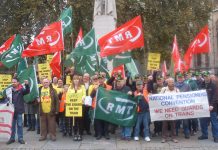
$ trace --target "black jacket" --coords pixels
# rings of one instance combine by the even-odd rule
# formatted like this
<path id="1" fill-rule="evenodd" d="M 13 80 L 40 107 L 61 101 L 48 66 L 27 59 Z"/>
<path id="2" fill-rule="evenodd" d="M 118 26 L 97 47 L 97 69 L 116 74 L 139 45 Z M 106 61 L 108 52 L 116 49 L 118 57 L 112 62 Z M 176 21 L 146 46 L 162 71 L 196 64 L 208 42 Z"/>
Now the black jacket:
<path id="1" fill-rule="evenodd" d="M 29 85 L 25 85 L 25 89 L 21 84 L 18 89 L 16 89 L 12 88 L 12 103 L 14 104 L 15 112 L 15 113 L 20 114 L 24 113 L 25 109 L 24 108 L 24 95 L 28 94 L 30 91 Z"/>
<path id="2" fill-rule="evenodd" d="M 214 107 L 212 111 L 213 112 L 217 112 L 217 106 L 218 102 L 217 99 L 218 101 L 217 96 L 218 96 L 217 93 L 217 89 L 216 84 L 211 81 L 209 83 L 205 83 L 205 80 L 202 84 L 202 89 L 206 89 L 208 98 L 209 105 Z"/>

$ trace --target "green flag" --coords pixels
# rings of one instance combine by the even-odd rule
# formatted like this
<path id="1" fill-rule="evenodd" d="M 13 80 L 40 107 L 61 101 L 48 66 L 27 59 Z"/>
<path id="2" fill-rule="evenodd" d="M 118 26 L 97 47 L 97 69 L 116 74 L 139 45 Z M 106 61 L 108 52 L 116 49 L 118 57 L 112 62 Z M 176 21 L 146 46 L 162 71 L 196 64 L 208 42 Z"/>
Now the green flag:
<path id="1" fill-rule="evenodd" d="M 95 54 L 94 55 L 86 56 L 81 56 L 80 58 L 76 58 L 74 62 L 75 70 L 77 73 L 82 74 L 87 73 L 91 75 L 92 76 L 94 75 L 97 70 L 98 66 L 97 62 L 97 58 Z"/>
<path id="2" fill-rule="evenodd" d="M 133 98 L 133 97 L 130 96 L 126 94 L 116 91 L 109 91 L 103 88 L 99 87 L 98 90 L 97 95 L 97 99 L 96 108 L 94 114 L 94 115 L 96 119 L 100 119 L 119 125 L 123 126 L 127 126 L 130 127 L 135 125 L 136 117 L 136 113 L 137 105 Z"/>
<path id="3" fill-rule="evenodd" d="M 73 63 L 75 67 L 75 71 L 80 74 L 89 73 L 91 76 L 94 75 L 97 70 L 98 66 L 96 44 L 95 32 L 93 28 L 89 33 L 87 33 L 84 37 L 79 43 L 76 48 L 72 51 L 66 59 L 64 63 L 65 66 L 68 67 L 73 66 Z"/>
<path id="4" fill-rule="evenodd" d="M 114 68 L 115 68 L 121 65 L 126 64 L 131 62 L 132 56 L 131 58 L 131 53 L 129 52 L 124 52 L 126 53 L 117 54 L 119 55 L 111 56 L 107 57 L 110 64 L 111 62 L 113 67 Z"/>
<path id="5" fill-rule="evenodd" d="M 90 55 L 96 54 L 96 50 L 97 52 L 96 47 L 97 49 L 96 43 L 95 32 L 94 27 L 92 30 L 85 35 L 83 39 L 79 42 L 78 46 L 74 49 L 73 50 L 70 55 L 71 57 L 69 58 L 72 58 L 74 56 L 81 57 L 79 56 Z"/>
<path id="6" fill-rule="evenodd" d="M 59 20 L 62 20 L 63 31 L 63 35 L 65 35 L 72 32 L 72 7 L 68 7 L 70 8 L 65 9 L 61 14 L 59 18 Z"/>
<path id="7" fill-rule="evenodd" d="M 18 64 L 17 71 L 17 76 L 19 76 L 24 70 L 28 68 L 28 66 L 26 58 L 20 58 L 20 60 Z"/>
<path id="8" fill-rule="evenodd" d="M 105 72 L 106 74 L 106 78 L 109 79 L 110 77 L 110 72 L 107 66 L 107 63 L 108 61 L 106 57 L 102 58 L 101 58 L 99 66 L 99 71 L 101 72 Z"/>
<path id="9" fill-rule="evenodd" d="M 137 67 L 133 59 L 131 59 L 131 62 L 126 64 L 125 65 L 127 69 L 131 74 L 132 77 L 135 77 L 135 75 L 139 74 L 138 68 Z"/>
<path id="10" fill-rule="evenodd" d="M 29 82 L 30 89 L 30 93 L 24 96 L 24 100 L 27 102 L 31 102 L 32 101 L 39 96 L 38 86 L 37 82 L 37 78 L 36 73 L 35 66 L 30 66 L 30 67 L 24 70 L 23 71 L 18 77 L 18 78 L 21 84 L 22 82 L 23 84 L 24 80 L 28 80 Z"/>
<path id="11" fill-rule="evenodd" d="M 20 35 L 18 34 L 17 33 L 16 37 L 12 43 L 12 44 L 9 50 L 5 51 L 1 56 L 1 61 L 4 65 L 5 66 L 8 68 L 10 68 L 17 64 L 19 61 L 21 57 L 21 54 L 24 48 L 24 46 Z"/>

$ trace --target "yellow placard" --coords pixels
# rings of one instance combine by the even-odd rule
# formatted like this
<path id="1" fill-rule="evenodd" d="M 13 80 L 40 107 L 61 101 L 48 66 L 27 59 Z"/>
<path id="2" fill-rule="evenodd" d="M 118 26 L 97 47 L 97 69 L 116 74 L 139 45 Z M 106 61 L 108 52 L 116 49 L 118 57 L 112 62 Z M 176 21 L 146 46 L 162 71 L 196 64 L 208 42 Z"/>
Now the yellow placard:
<path id="1" fill-rule="evenodd" d="M 147 70 L 156 70 L 160 68 L 160 60 L 161 54 L 159 53 L 149 53 L 148 55 L 148 59 Z"/>
<path id="2" fill-rule="evenodd" d="M 71 80 L 69 75 L 67 75 L 66 78 L 66 84 L 70 85 L 71 84 Z"/>
<path id="3" fill-rule="evenodd" d="M 46 60 L 49 64 L 50 63 L 53 57 L 53 55 L 48 55 L 46 56 Z"/>
<path id="4" fill-rule="evenodd" d="M 12 76 L 13 75 L 1 74 L 0 75 L 0 91 L 2 91 L 6 88 L 11 84 Z"/>
<path id="5" fill-rule="evenodd" d="M 82 97 L 81 93 L 75 93 L 68 91 L 66 97 L 66 111 L 65 116 L 68 117 L 82 117 Z"/>
<path id="6" fill-rule="evenodd" d="M 47 78 L 50 80 L 51 80 L 51 70 L 49 64 L 50 63 L 44 63 L 42 64 L 38 64 L 38 73 L 40 78 L 46 77 Z"/>

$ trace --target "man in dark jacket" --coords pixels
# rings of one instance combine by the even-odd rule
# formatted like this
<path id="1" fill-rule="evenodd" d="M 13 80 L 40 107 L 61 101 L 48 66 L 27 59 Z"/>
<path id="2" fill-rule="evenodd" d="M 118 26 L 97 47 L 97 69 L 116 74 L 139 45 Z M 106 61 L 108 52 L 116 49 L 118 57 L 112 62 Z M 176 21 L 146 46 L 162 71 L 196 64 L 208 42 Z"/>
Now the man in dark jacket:
<path id="1" fill-rule="evenodd" d="M 28 81 L 29 80 L 24 80 L 25 86 L 24 88 L 19 82 L 17 78 L 13 78 L 12 81 L 12 88 L 10 89 L 12 93 L 12 97 L 11 101 L 13 105 L 14 103 L 14 115 L 12 125 L 12 133 L 10 138 L 7 144 L 10 144 L 15 142 L 16 124 L 17 126 L 18 142 L 21 144 L 25 144 L 24 140 L 23 139 L 23 126 L 22 115 L 24 112 L 24 95 L 28 94 L 30 90 L 29 88 Z"/>
<path id="2" fill-rule="evenodd" d="M 218 105 L 217 98 L 217 88 L 215 83 L 210 79 L 210 75 L 209 72 L 205 72 L 203 75 L 204 77 L 204 81 L 202 85 L 202 89 L 206 89 L 208 97 L 209 108 L 210 112 L 210 118 L 201 118 L 200 121 L 202 135 L 199 137 L 197 138 L 200 140 L 208 139 L 208 127 L 209 121 L 211 121 L 212 129 L 212 133 L 214 138 L 214 142 L 218 143 L 218 127 L 217 110 L 217 103 Z"/>
<path id="3" fill-rule="evenodd" d="M 126 86 L 125 84 L 125 80 L 122 76 L 118 76 L 116 79 L 116 85 L 114 90 L 130 95 L 131 95 L 133 94 L 130 88 L 131 87 Z M 130 140 L 131 138 L 131 127 L 126 127 L 122 126 L 121 139 L 124 140 Z"/>

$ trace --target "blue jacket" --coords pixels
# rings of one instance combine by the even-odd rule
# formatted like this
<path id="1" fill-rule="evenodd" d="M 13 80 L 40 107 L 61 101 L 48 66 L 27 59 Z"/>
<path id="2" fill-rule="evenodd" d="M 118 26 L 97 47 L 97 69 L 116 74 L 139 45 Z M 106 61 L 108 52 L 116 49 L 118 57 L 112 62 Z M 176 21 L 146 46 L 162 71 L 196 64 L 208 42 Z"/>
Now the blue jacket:
<path id="1" fill-rule="evenodd" d="M 176 82 L 175 86 L 177 87 L 175 88 L 178 88 L 180 92 L 186 92 L 191 91 L 191 90 L 190 86 L 186 83 L 185 82 L 185 81 L 181 82 Z"/>

